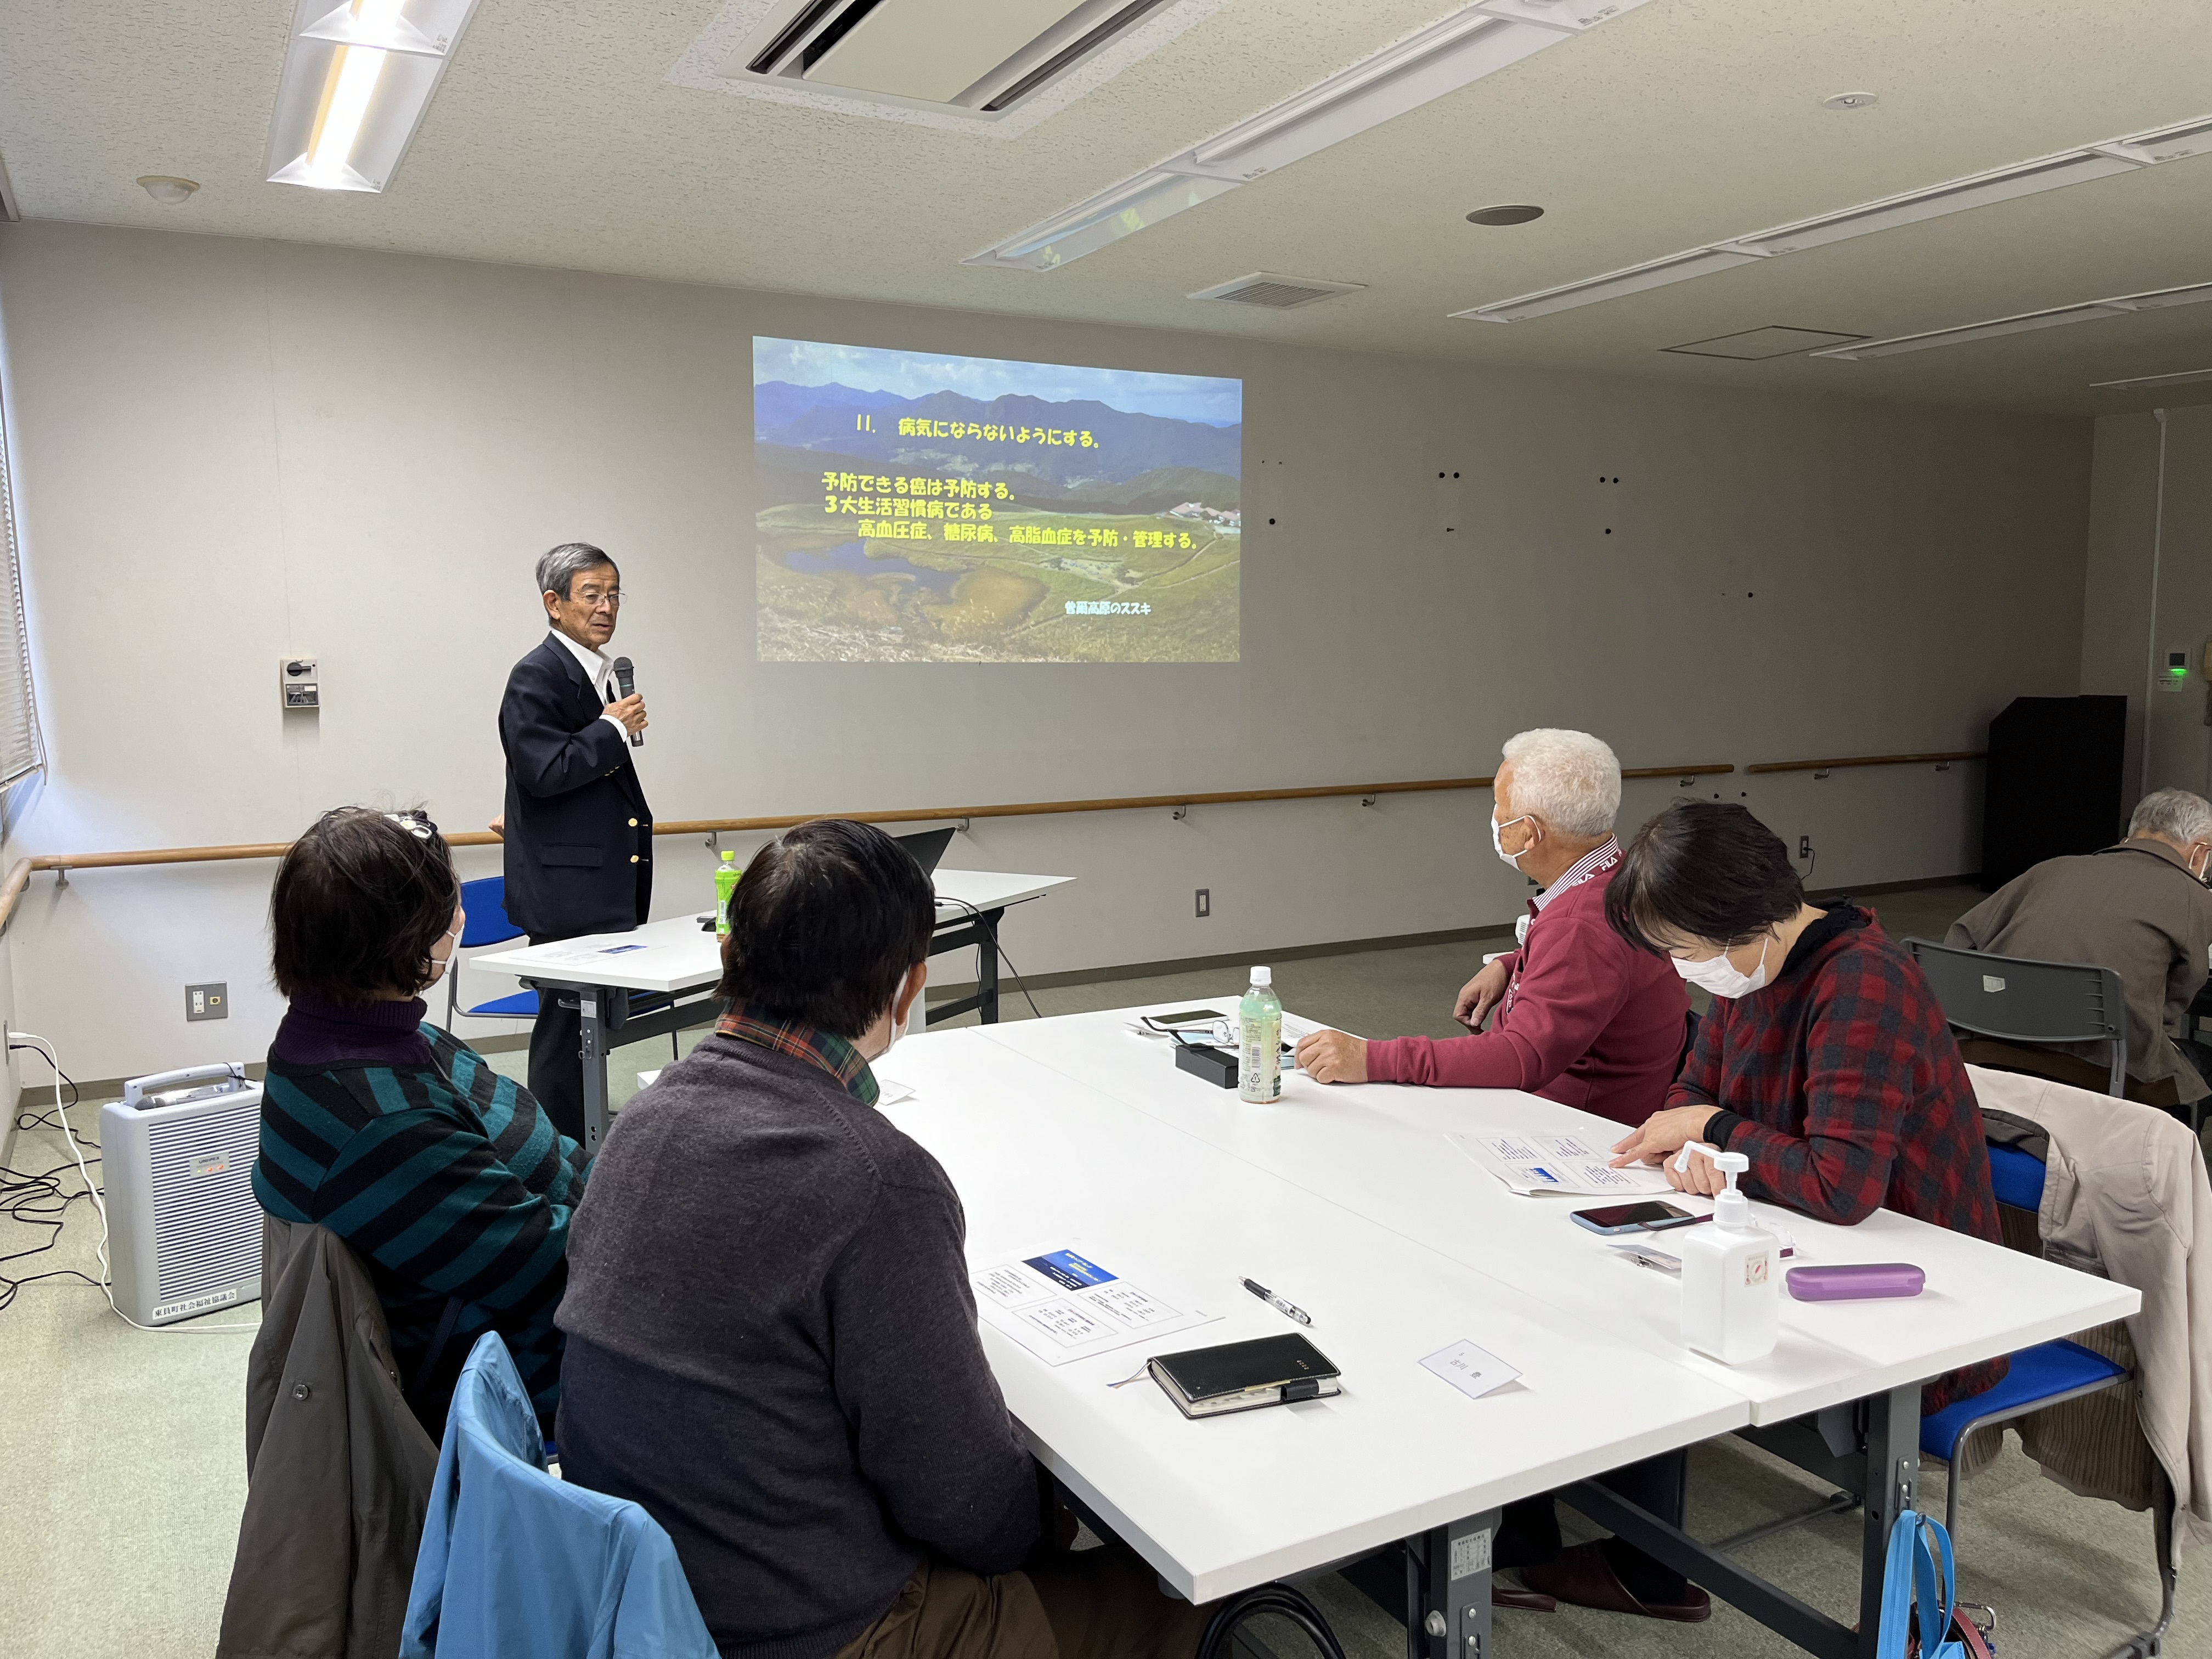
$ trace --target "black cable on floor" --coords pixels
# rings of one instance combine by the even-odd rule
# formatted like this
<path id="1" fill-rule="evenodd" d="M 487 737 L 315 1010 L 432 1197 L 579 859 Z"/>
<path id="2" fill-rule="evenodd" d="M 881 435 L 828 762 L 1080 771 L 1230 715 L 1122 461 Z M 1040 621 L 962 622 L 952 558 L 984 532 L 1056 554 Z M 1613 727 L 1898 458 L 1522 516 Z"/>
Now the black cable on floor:
<path id="1" fill-rule="evenodd" d="M 74 1158 L 36 1174 L 0 1164 L 0 1220 L 48 1230 L 43 1244 L 0 1255 L 0 1312 L 12 1305 L 23 1285 L 51 1279 L 75 1279 L 97 1288 L 100 1281 L 76 1269 L 60 1269 L 18 1276 L 6 1271 L 9 1264 L 53 1250 L 58 1244 L 70 1205 L 92 1198 L 94 1188 L 66 1189 L 63 1177 L 78 1173 Z M 84 1159 L 88 1167 L 99 1162 L 97 1142 L 85 1138 L 52 1107 L 42 1113 L 17 1110 L 15 1130 L 66 1130 L 70 1139 L 94 1155 Z M 64 1113 L 82 1098 L 74 1080 L 61 1073 L 71 1097 L 59 1109 Z"/>

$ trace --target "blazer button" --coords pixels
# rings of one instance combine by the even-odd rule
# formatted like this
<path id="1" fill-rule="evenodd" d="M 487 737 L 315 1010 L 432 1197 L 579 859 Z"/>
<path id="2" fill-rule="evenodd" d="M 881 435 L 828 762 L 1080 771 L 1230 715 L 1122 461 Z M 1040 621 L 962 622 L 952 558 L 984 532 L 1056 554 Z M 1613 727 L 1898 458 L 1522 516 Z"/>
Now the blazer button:
<path id="1" fill-rule="evenodd" d="M 639 856 L 634 854 L 629 859 L 631 863 L 635 864 L 639 862 Z"/>
<path id="2" fill-rule="evenodd" d="M 638 824 L 638 819 L 632 817 L 628 820 L 629 827 L 636 828 Z"/>

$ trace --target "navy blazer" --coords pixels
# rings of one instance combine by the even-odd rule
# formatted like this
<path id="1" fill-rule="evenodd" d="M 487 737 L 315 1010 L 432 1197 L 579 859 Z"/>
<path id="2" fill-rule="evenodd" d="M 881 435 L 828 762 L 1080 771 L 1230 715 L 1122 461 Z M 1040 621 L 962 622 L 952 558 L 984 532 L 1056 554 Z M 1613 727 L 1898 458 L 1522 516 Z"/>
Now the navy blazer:
<path id="1" fill-rule="evenodd" d="M 557 938 L 630 929 L 647 919 L 652 879 L 652 820 L 626 734 L 602 717 L 606 705 L 574 654 L 549 635 L 510 672 L 498 720 L 507 767 L 504 840 L 505 907 L 511 921 L 533 936 Z"/>

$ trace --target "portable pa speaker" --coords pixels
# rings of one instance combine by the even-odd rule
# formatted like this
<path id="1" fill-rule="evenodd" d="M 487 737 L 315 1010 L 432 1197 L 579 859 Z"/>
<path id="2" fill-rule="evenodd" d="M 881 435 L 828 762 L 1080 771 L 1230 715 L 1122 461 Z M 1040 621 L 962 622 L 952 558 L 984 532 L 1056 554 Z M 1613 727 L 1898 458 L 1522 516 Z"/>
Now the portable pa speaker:
<path id="1" fill-rule="evenodd" d="M 227 1062 L 128 1080 L 122 1101 L 106 1104 L 101 1112 L 101 1152 L 115 1306 L 129 1318 L 143 1325 L 161 1325 L 259 1297 L 263 1213 L 251 1188 L 251 1175 L 257 1154 L 263 1087 L 245 1079 L 243 1062 Z"/>

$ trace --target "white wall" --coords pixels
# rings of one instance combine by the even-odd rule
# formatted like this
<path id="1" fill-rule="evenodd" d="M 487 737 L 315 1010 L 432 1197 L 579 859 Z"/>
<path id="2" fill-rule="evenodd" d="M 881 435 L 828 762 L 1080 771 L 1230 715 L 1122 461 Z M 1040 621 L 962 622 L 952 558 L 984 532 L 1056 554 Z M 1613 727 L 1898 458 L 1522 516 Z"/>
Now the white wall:
<path id="1" fill-rule="evenodd" d="M 2130 805 L 2143 790 L 2175 786 L 2212 795 L 2212 696 L 2202 672 L 2204 647 L 2212 642 L 2212 406 L 2104 417 L 2096 422 L 2090 535 L 2085 585 L 2082 690 L 2125 694 L 2131 699 L 2125 798 Z M 2172 690 L 2163 670 L 2169 651 L 2186 652 L 2190 673 Z M 2156 624 L 2152 623 L 2153 563 L 2156 563 Z M 2148 760 L 2143 764 L 2147 706 Z"/>
<path id="2" fill-rule="evenodd" d="M 1584 726 L 1608 736 L 1629 766 L 1971 747 L 2012 696 L 2077 689 L 2089 453 L 2087 423 L 1662 386 L 182 234 L 27 223 L 0 228 L 0 301 L 39 682 L 53 761 L 9 854 L 281 839 L 339 801 L 425 799 L 441 824 L 479 827 L 500 805 L 495 710 L 507 667 L 539 636 L 530 562 L 556 540 L 591 538 L 617 555 L 634 599 L 622 628 L 654 717 L 642 769 L 662 819 L 1198 791 L 1489 773 L 1501 738 L 1533 723 Z M 1243 663 L 1188 667 L 758 665 L 751 644 L 750 337 L 756 333 L 1246 377 L 1248 414 Z M 1079 876 L 1009 928 L 1009 951 L 1028 973 L 1473 926 L 1504 919 L 1527 890 L 1489 854 L 1481 796 L 1457 794 L 1148 813 L 980 822 L 949 862 Z M 261 1052 L 279 1010 L 264 967 L 267 864 L 81 872 L 64 890 L 41 877 L 10 934 L 23 1021 L 62 1040 L 71 1071 L 95 1077 Z M 1709 781 L 1817 842 L 1822 884 L 1951 874 L 1975 865 L 1978 768 Z M 673 915 L 706 902 L 708 851 L 664 840 L 655 910 Z M 318 717 L 278 712 L 275 659 L 317 653 L 327 706 Z M 182 1024 L 181 986 L 227 979 L 235 1010 L 227 1026 Z M 1470 524 L 1443 532 L 1434 476 L 1459 469 Z M 1672 783 L 1632 785 L 1630 817 L 1664 805 Z M 1214 918 L 1192 919 L 1194 886 L 1213 889 Z"/>

